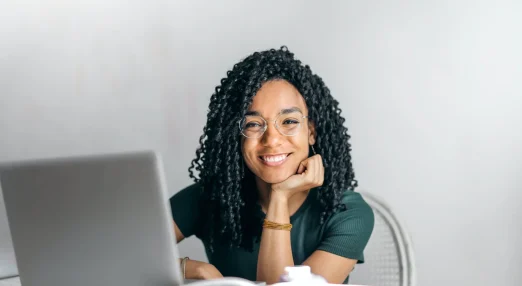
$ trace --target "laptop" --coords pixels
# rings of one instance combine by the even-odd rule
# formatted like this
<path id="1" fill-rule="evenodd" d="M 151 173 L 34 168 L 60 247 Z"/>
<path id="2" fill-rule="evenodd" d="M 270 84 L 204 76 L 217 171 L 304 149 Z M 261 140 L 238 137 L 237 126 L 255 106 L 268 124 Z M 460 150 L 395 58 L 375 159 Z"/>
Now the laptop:
<path id="1" fill-rule="evenodd" d="M 0 190 L 0 286 L 2 285 L 3 280 L 8 278 L 17 276 L 18 274 L 13 246 L 12 243 L 10 230 L 8 224 L 5 207 L 2 193 Z"/>
<path id="2" fill-rule="evenodd" d="M 0 165 L 1 185 L 21 282 L 22 286 L 89 286 L 98 285 L 127 286 L 163 286 L 184 284 L 180 270 L 172 219 L 160 157 L 152 151 L 30 161 Z"/>

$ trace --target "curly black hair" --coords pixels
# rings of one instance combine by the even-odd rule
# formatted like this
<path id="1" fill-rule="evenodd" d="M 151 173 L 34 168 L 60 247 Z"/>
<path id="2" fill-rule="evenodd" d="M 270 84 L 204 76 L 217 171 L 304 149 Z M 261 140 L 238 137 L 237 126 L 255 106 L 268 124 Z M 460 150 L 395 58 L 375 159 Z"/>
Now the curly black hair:
<path id="1" fill-rule="evenodd" d="M 324 182 L 317 193 L 317 198 L 323 208 L 321 219 L 321 224 L 333 213 L 346 207 L 340 201 L 343 192 L 354 189 L 357 185 L 352 166 L 348 131 L 344 124 L 345 120 L 341 115 L 341 110 L 338 104 L 321 78 L 312 72 L 308 65 L 304 65 L 284 46 L 277 50 L 273 49 L 254 53 L 233 66 L 211 97 L 206 125 L 199 140 L 200 146 L 196 152 L 196 157 L 189 168 L 190 177 L 202 187 L 201 206 L 203 211 L 200 217 L 200 230 L 196 233 L 199 237 L 208 241 L 212 250 L 214 243 L 218 242 L 227 244 L 231 247 L 241 247 L 252 251 L 254 241 L 259 241 L 261 232 L 261 219 L 254 214 L 259 208 L 254 174 L 244 164 L 241 149 L 241 136 L 237 122 L 243 117 L 257 92 L 264 83 L 273 80 L 284 80 L 292 84 L 304 98 L 309 111 L 309 116 L 315 125 L 316 141 L 314 148 L 323 158 L 325 173 Z"/>

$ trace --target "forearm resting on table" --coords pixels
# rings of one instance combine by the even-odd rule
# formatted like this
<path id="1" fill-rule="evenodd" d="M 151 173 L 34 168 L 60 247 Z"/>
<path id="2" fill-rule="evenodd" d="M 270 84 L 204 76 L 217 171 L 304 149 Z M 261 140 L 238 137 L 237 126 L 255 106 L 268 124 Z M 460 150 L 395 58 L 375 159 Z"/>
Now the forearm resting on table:
<path id="1" fill-rule="evenodd" d="M 268 284 L 272 284 L 278 282 L 279 278 L 284 272 L 284 268 L 287 266 L 294 266 L 293 256 L 292 255 L 290 231 L 284 230 L 278 230 L 263 228 L 258 259 L 257 274 L 257 281 L 264 281 Z M 290 223 L 290 218 L 287 200 L 283 198 L 271 200 L 267 212 L 266 219 L 270 221 L 285 224 Z"/>
<path id="2" fill-rule="evenodd" d="M 191 260 L 190 259 L 186 261 L 185 268 L 185 279 L 214 279 L 223 277 L 221 273 L 217 269 L 214 265 L 201 261 Z"/>
<path id="3" fill-rule="evenodd" d="M 185 268 L 184 273 L 186 279 L 209 279 L 220 278 L 224 276 L 218 271 L 216 267 L 211 264 L 199 261 L 188 259 L 185 264 Z M 175 222 L 173 222 L 174 232 L 175 230 L 176 239 L 177 243 L 181 242 L 185 238 L 184 236 Z M 180 265 L 182 260 L 180 259 Z M 183 269 L 180 270 L 183 271 Z"/>

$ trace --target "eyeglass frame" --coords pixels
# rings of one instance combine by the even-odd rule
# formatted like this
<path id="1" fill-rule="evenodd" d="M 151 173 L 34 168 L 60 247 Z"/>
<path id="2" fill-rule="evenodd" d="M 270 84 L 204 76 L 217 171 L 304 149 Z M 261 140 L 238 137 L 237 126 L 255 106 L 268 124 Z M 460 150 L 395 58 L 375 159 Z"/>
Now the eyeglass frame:
<path id="1" fill-rule="evenodd" d="M 268 127 L 268 123 L 269 122 L 273 122 L 274 125 L 278 131 L 281 135 L 289 137 L 295 136 L 299 133 L 297 131 L 295 134 L 289 135 L 282 133 L 282 132 L 279 128 L 277 123 L 276 122 L 280 115 L 287 114 L 287 113 L 283 111 L 280 111 L 274 120 L 269 120 L 267 123 L 267 120 L 265 118 L 260 115 L 249 115 L 252 116 L 256 116 L 261 118 L 265 123 L 263 130 L 258 137 L 250 137 L 246 136 L 243 132 L 243 130 L 241 127 L 241 121 L 247 116 L 244 116 L 240 119 L 238 121 L 238 125 L 240 132 L 240 134 L 244 136 L 246 138 L 253 139 L 257 139 L 262 137 L 266 131 Z M 310 117 L 304 115 L 300 118 L 303 119 L 310 119 Z M 291 110 L 294 112 L 298 112 L 302 114 L 303 113 L 299 110 Z M 299 122 L 299 128 L 301 128 L 301 122 Z"/>

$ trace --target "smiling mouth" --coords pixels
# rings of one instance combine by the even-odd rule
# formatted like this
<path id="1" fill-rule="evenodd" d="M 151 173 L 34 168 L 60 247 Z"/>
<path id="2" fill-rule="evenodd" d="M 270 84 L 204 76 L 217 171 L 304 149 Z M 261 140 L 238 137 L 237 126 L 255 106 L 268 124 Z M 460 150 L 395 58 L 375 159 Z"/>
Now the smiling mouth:
<path id="1" fill-rule="evenodd" d="M 272 166 L 277 166 L 283 164 L 291 154 L 292 153 L 287 153 L 289 154 L 268 155 L 263 156 L 259 156 L 259 158 L 265 165 Z"/>

